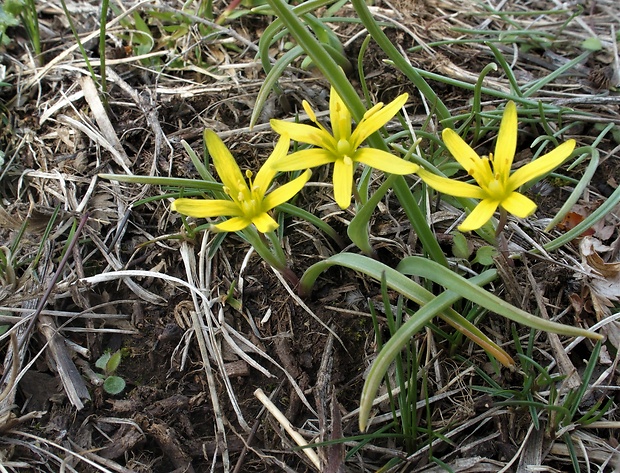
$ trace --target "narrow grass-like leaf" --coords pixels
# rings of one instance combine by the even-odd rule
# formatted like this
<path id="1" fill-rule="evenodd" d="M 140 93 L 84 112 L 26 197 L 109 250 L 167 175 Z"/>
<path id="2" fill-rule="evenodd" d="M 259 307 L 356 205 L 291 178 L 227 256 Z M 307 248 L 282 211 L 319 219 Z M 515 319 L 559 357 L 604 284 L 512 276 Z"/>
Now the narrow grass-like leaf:
<path id="1" fill-rule="evenodd" d="M 368 225 L 371 218 L 378 204 L 384 196 L 386 192 L 390 189 L 398 176 L 394 175 L 389 175 L 382 184 L 364 204 L 358 207 L 356 214 L 350 223 L 347 229 L 347 233 L 352 242 L 364 253 L 370 257 L 375 253 L 369 240 Z"/>
<path id="2" fill-rule="evenodd" d="M 617 187 L 613 193 L 594 211 L 581 222 L 561 236 L 542 246 L 545 250 L 550 251 L 554 250 L 560 247 L 578 237 L 586 230 L 602 219 L 616 207 L 620 202 L 620 187 Z"/>
<path id="3" fill-rule="evenodd" d="M 587 51 L 559 67 L 551 73 L 536 80 L 531 87 L 523 89 L 523 97 L 530 97 L 540 90 L 546 85 L 552 82 L 567 71 L 579 64 L 583 63 L 592 53 L 592 51 Z"/>
<path id="4" fill-rule="evenodd" d="M 519 97 L 523 96 L 516 78 L 510 66 L 507 62 L 503 55 L 497 47 L 491 42 L 484 42 L 490 48 L 509 82 L 511 86 L 511 88 Z"/>
<path id="5" fill-rule="evenodd" d="M 315 215 L 301 208 L 289 203 L 285 203 L 278 206 L 277 210 L 285 213 L 305 220 L 322 231 L 334 240 L 338 244 L 340 248 L 344 248 L 345 245 L 343 239 L 333 227 L 325 222 Z"/>
<path id="6" fill-rule="evenodd" d="M 409 80 L 415 85 L 426 98 L 436 111 L 438 117 L 441 120 L 449 118 L 450 114 L 447 108 L 434 91 L 419 73 L 397 49 L 385 34 L 374 19 L 365 1 L 363 0 L 352 0 L 353 7 L 364 25 L 370 34 L 380 47 L 388 56 L 399 70 L 406 75 Z"/>
<path id="7" fill-rule="evenodd" d="M 604 338 L 599 334 L 577 327 L 556 323 L 528 313 L 512 305 L 452 271 L 424 258 L 413 256 L 402 259 L 396 270 L 404 274 L 422 277 L 437 283 L 459 294 L 463 297 L 483 307 L 518 323 L 539 330 L 570 336 L 582 336 L 599 340 Z"/>
<path id="8" fill-rule="evenodd" d="M 278 81 L 284 71 L 295 59 L 303 54 L 303 49 L 299 46 L 295 46 L 280 57 L 268 72 L 260 89 L 257 96 L 252 113 L 249 125 L 250 129 L 256 124 L 263 110 L 265 104 L 272 90 L 279 90 Z"/>
<path id="9" fill-rule="evenodd" d="M 152 176 L 142 176 L 114 174 L 105 174 L 98 174 L 101 179 L 132 183 L 146 184 L 171 187 L 199 189 L 213 191 L 222 191 L 223 185 L 217 182 L 212 182 L 201 180 L 181 178 L 175 178 Z"/>
<path id="10" fill-rule="evenodd" d="M 481 119 L 481 90 L 485 77 L 492 71 L 497 71 L 497 66 L 494 62 L 486 65 L 480 73 L 475 85 L 472 109 L 471 113 L 474 117 L 475 124 L 473 140 L 473 144 L 477 143 L 480 137 Z"/>
<path id="11" fill-rule="evenodd" d="M 569 407 L 570 411 L 570 419 L 572 421 L 586 392 L 590 387 L 590 382 L 595 368 L 597 367 L 599 359 L 599 354 L 602 346 L 599 341 L 594 347 L 583 374 L 581 384 L 577 391 L 576 399 L 573 405 Z"/>
<path id="12" fill-rule="evenodd" d="M 591 146 L 584 147 L 574 150 L 572 154 L 579 157 L 575 161 L 571 166 L 572 168 L 577 161 L 581 161 L 581 156 L 590 155 L 591 157 L 590 161 L 578 183 L 568 197 L 565 202 L 555 216 L 547 226 L 544 231 L 548 232 L 558 224 L 566 216 L 581 197 L 584 191 L 590 183 L 593 176 L 598 168 L 599 160 L 599 152 L 596 147 L 606 134 L 614 128 L 616 124 L 610 123 L 605 127 Z"/>
<path id="13" fill-rule="evenodd" d="M 384 346 L 371 366 L 364 384 L 360 400 L 359 427 L 362 432 L 366 430 L 367 423 L 374 398 L 382 379 L 390 365 L 409 341 L 412 335 L 421 330 L 430 319 L 449 308 L 460 296 L 451 291 L 446 291 L 433 299 L 416 312 L 415 317 L 411 317 L 390 339 Z M 409 296 L 403 292 L 404 296 Z"/>
<path id="14" fill-rule="evenodd" d="M 212 174 L 211 174 L 206 165 L 199 157 L 196 153 L 185 140 L 182 140 L 181 143 L 191 160 L 197 171 L 204 181 L 211 182 L 216 182 L 216 180 Z"/>
<path id="15" fill-rule="evenodd" d="M 102 101 L 106 109 L 108 108 L 107 80 L 106 77 L 106 34 L 107 18 L 109 6 L 109 0 L 102 0 L 101 4 L 100 19 L 99 55 L 100 61 L 100 68 L 99 68 L 101 80 L 100 82 Z"/>
<path id="16" fill-rule="evenodd" d="M 386 282 L 391 289 L 395 290 L 407 298 L 421 305 L 426 304 L 433 300 L 436 296 L 398 271 L 384 264 L 366 256 L 349 253 L 341 253 L 313 265 L 307 269 L 300 281 L 300 293 L 309 294 L 316 278 L 331 266 L 338 265 L 358 271 L 371 277 L 377 281 L 381 280 L 382 275 L 386 273 Z M 491 353 L 505 366 L 511 366 L 515 363 L 509 355 L 487 337 L 469 321 L 452 309 L 449 309 L 438 315 L 445 321 L 464 334 L 473 341 Z M 497 274 L 494 270 L 488 270 L 481 274 L 478 279 L 471 279 L 472 283 L 479 284 L 485 284 L 495 279 Z M 429 260 L 421 259 L 434 267 L 441 267 L 440 265 Z M 443 270 L 450 272 L 447 268 Z"/>

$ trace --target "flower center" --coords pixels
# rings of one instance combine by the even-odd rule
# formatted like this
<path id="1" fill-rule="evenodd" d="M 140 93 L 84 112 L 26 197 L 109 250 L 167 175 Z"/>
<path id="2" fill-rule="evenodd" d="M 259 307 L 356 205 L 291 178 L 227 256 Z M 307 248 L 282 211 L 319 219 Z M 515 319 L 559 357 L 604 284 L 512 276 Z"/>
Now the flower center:
<path id="1" fill-rule="evenodd" d="M 246 176 L 248 181 L 249 187 L 242 181 L 237 182 L 237 192 L 234 196 L 232 189 L 224 188 L 225 192 L 237 203 L 246 217 L 250 219 L 260 213 L 261 202 L 260 189 L 253 187 L 252 176 L 251 171 L 246 171 Z"/>
<path id="2" fill-rule="evenodd" d="M 337 151 L 339 155 L 340 156 L 344 158 L 349 158 L 350 160 L 350 154 L 351 156 L 352 149 L 351 145 L 349 141 L 345 139 L 340 139 L 337 144 Z"/>
<path id="3" fill-rule="evenodd" d="M 503 184 L 496 178 L 495 178 L 488 182 L 487 189 L 490 198 L 494 200 L 503 200 L 505 196 L 505 188 Z"/>

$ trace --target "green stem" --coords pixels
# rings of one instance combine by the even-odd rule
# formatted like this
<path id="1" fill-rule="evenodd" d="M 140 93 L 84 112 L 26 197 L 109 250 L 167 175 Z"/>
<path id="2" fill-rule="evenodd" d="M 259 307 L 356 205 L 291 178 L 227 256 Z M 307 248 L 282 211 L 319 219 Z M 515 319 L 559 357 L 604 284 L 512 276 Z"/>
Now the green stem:
<path id="1" fill-rule="evenodd" d="M 259 232 L 253 227 L 248 227 L 240 232 L 245 239 L 249 242 L 262 259 L 268 263 L 272 267 L 281 273 L 294 289 L 297 289 L 299 285 L 299 277 L 288 267 L 286 257 L 274 232 L 270 232 L 266 235 Z"/>

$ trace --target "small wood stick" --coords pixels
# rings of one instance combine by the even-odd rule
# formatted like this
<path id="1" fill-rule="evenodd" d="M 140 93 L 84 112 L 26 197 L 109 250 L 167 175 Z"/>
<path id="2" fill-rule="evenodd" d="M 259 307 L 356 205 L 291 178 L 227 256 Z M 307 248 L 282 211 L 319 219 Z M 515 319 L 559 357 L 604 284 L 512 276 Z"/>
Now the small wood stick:
<path id="1" fill-rule="evenodd" d="M 272 402 L 265 394 L 261 388 L 259 388 L 254 391 L 254 395 L 262 402 L 265 407 L 284 428 L 293 440 L 301 447 L 307 447 L 308 443 L 306 441 L 293 427 L 289 421 L 284 415 Z M 310 448 L 302 448 L 302 450 L 319 471 L 321 470 L 321 463 L 319 458 L 315 451 Z"/>

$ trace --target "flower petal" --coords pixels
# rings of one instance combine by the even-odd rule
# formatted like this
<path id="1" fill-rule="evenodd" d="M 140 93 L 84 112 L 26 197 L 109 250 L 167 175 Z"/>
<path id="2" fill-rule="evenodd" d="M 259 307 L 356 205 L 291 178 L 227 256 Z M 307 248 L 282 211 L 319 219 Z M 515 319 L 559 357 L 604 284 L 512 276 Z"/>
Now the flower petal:
<path id="1" fill-rule="evenodd" d="M 518 126 L 517 111 L 514 101 L 509 101 L 506 106 L 501 122 L 495 149 L 495 153 L 493 157 L 493 170 L 501 182 L 506 183 L 508 179 L 516 150 Z"/>
<path id="2" fill-rule="evenodd" d="M 482 185 L 491 181 L 494 177 L 491 172 L 488 162 L 485 165 L 485 161 L 479 157 L 477 153 L 452 129 L 444 129 L 442 133 L 442 138 L 448 149 L 453 156 L 463 167 L 467 173 L 473 177 L 478 183 Z"/>
<path id="3" fill-rule="evenodd" d="M 340 97 L 336 91 L 335 88 L 331 87 L 330 98 L 330 117 L 334 140 L 337 144 L 341 139 L 348 140 L 351 136 L 351 114 L 343 100 Z"/>
<path id="4" fill-rule="evenodd" d="M 508 181 L 508 188 L 513 191 L 527 182 L 531 181 L 544 175 L 555 168 L 559 166 L 568 158 L 575 148 L 575 140 L 570 139 L 550 152 L 546 154 L 518 169 L 511 175 Z"/>
<path id="5" fill-rule="evenodd" d="M 206 130 L 204 134 L 206 144 L 218 174 L 224 185 L 229 188 L 235 196 L 241 184 L 247 186 L 246 182 L 242 173 L 234 158 L 223 142 L 213 130 Z"/>
<path id="6" fill-rule="evenodd" d="M 307 143 L 322 148 L 331 150 L 335 152 L 336 148 L 336 143 L 332 135 L 331 135 L 324 129 L 310 125 L 290 122 L 282 120 L 272 119 L 270 123 L 273 130 L 282 135 L 286 134 L 293 140 L 298 142 Z"/>
<path id="7" fill-rule="evenodd" d="M 319 148 L 314 148 L 312 149 L 302 150 L 288 155 L 272 163 L 273 167 L 279 171 L 293 171 L 315 167 L 333 162 L 339 158 L 329 151 Z"/>
<path id="8" fill-rule="evenodd" d="M 217 200 L 197 199 L 181 198 L 175 200 L 171 206 L 172 210 L 191 217 L 200 218 L 227 216 L 237 216 L 242 215 L 242 211 L 234 201 L 224 200 Z"/>
<path id="9" fill-rule="evenodd" d="M 421 168 L 416 171 L 416 174 L 430 187 L 442 193 L 459 197 L 467 197 L 472 198 L 483 199 L 487 196 L 480 187 L 467 183 L 439 176 Z"/>
<path id="10" fill-rule="evenodd" d="M 404 93 L 384 107 L 379 107 L 377 105 L 369 110 L 357 126 L 352 135 L 350 141 L 353 150 L 358 148 L 369 136 L 382 127 L 393 118 L 404 105 L 408 99 L 408 94 Z"/>
<path id="11" fill-rule="evenodd" d="M 252 218 L 252 222 L 257 228 L 259 232 L 264 233 L 270 232 L 278 228 L 278 223 L 268 214 L 265 212 L 259 214 Z"/>
<path id="12" fill-rule="evenodd" d="M 290 146 L 290 140 L 287 134 L 283 134 L 277 143 L 272 153 L 259 170 L 254 179 L 253 183 L 253 187 L 259 189 L 261 197 L 265 195 L 277 173 L 275 166 L 278 162 L 286 156 Z"/>
<path id="13" fill-rule="evenodd" d="M 301 190 L 312 174 L 310 170 L 306 170 L 302 175 L 278 188 L 269 193 L 264 199 L 261 207 L 266 211 L 270 210 L 283 203 L 289 200 Z"/>
<path id="14" fill-rule="evenodd" d="M 484 199 L 478 204 L 470 214 L 458 228 L 462 232 L 472 231 L 480 228 L 492 217 L 499 204 L 497 201 L 493 201 L 489 199 Z"/>
<path id="15" fill-rule="evenodd" d="M 345 159 L 337 159 L 334 164 L 333 177 L 334 197 L 337 204 L 343 209 L 350 207 L 353 182 L 353 163 L 351 159 Z"/>
<path id="16" fill-rule="evenodd" d="M 244 229 L 249 226 L 252 222 L 244 216 L 239 216 L 227 220 L 218 224 L 214 225 L 214 230 L 221 232 L 236 232 Z"/>
<path id="17" fill-rule="evenodd" d="M 359 162 L 388 173 L 402 175 L 415 173 L 419 169 L 418 165 L 395 156 L 387 152 L 372 148 L 361 148 L 356 151 L 353 157 L 354 162 Z"/>
<path id="18" fill-rule="evenodd" d="M 520 218 L 525 218 L 532 214 L 536 210 L 537 206 L 531 199 L 517 192 L 513 192 L 499 204 L 510 213 Z"/>

